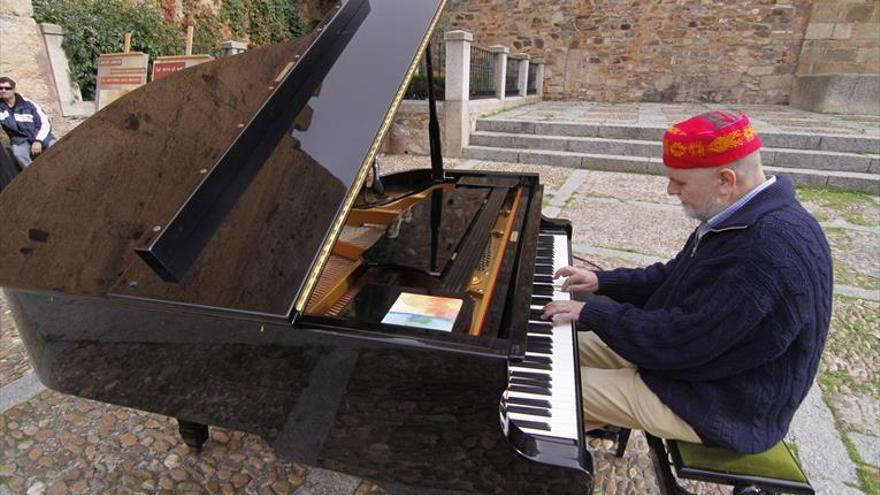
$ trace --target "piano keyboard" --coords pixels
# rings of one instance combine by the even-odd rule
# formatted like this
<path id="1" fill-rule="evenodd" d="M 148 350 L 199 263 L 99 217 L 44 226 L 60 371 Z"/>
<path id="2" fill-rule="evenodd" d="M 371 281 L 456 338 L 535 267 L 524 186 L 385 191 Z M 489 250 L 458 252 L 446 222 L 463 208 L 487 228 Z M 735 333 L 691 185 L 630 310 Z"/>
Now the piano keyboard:
<path id="1" fill-rule="evenodd" d="M 539 234 L 527 336 L 525 358 L 521 361 L 510 361 L 508 368 L 508 389 L 504 392 L 501 404 L 502 426 L 507 433 L 511 424 L 539 444 L 542 439 L 582 448 L 580 417 L 579 365 L 577 361 L 576 332 L 573 322 L 557 325 L 541 318 L 543 307 L 552 300 L 571 300 L 570 293 L 560 292 L 562 280 L 553 281 L 553 273 L 571 262 L 569 238 L 564 231 L 543 229 Z M 523 454 L 548 463 L 554 460 Z"/>

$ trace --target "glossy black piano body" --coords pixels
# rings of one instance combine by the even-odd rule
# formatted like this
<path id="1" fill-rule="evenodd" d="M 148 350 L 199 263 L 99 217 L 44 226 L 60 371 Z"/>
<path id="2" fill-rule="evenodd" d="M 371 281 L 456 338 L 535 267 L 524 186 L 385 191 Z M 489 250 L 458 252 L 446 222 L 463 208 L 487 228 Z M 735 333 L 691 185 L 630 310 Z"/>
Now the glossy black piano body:
<path id="1" fill-rule="evenodd" d="M 542 189 L 537 176 L 455 171 L 438 181 L 429 169 L 385 177 L 386 195 L 400 198 L 425 193 L 425 199 L 405 211 L 423 211 L 432 228 L 404 227 L 432 238 L 412 238 L 407 243 L 432 254 L 429 267 L 396 266 L 387 259 L 394 248 L 365 253 L 362 271 L 372 276 L 355 298 L 333 314 L 310 310 L 355 209 L 368 216 L 374 205 L 364 184 L 369 166 L 443 7 L 443 0 L 350 0 L 334 12 L 320 30 L 338 37 L 333 40 L 319 34 L 198 67 L 140 89 L 106 108 L 60 141 L 0 195 L 0 221 L 9 228 L 0 242 L 0 280 L 39 378 L 53 390 L 175 417 L 187 425 L 213 425 L 258 433 L 283 457 L 372 479 L 393 492 L 582 493 L 592 485 L 592 460 L 579 441 L 568 446 L 523 432 L 514 424 L 499 426 L 499 398 L 510 384 L 509 365 L 529 358 L 528 313 L 540 229 L 566 229 L 540 217 Z M 498 253 L 502 258 L 479 336 L 467 333 L 470 297 L 461 296 L 471 274 L 464 260 L 475 263 L 487 242 L 477 232 L 495 233 L 489 207 L 511 226 Z M 454 330 L 443 332 L 383 323 L 381 319 L 401 291 L 459 296 L 465 303 Z M 298 106 L 295 115 L 283 115 L 266 104 L 281 94 Z M 299 63 L 309 62 L 327 74 L 303 85 Z M 477 218 L 463 230 L 454 224 L 469 211 Z M 444 252 L 442 240 L 448 232 L 456 245 Z M 304 100 L 295 90 L 302 85 L 313 96 Z M 265 138 L 280 121 L 285 132 Z M 314 54 L 322 46 L 331 62 Z"/>

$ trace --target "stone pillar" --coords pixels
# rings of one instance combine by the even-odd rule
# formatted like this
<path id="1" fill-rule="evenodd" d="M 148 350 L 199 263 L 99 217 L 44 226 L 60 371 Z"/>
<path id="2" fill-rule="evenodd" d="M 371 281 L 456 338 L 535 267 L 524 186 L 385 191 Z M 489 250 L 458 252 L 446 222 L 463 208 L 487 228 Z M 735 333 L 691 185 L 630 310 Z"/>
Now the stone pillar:
<path id="1" fill-rule="evenodd" d="M 544 79 L 545 61 L 542 59 L 537 59 L 530 62 L 537 64 L 537 67 L 535 75 L 536 77 L 536 94 L 540 100 L 543 100 L 544 88 Z"/>
<path id="2" fill-rule="evenodd" d="M 469 99 L 470 67 L 471 44 L 474 36 L 470 33 L 463 31 L 453 31 L 445 33 L 446 51 L 446 61 L 445 100 L 444 105 L 445 117 L 444 121 L 445 131 L 444 155 L 451 157 L 460 157 L 463 149 L 468 145 L 470 130 L 470 123 L 468 103 Z"/>
<path id="3" fill-rule="evenodd" d="M 94 104 L 84 104 L 80 90 L 71 80 L 68 60 L 62 48 L 62 44 L 65 33 L 64 29 L 59 25 L 46 23 L 39 24 L 44 41 L 49 61 L 50 70 L 54 80 L 54 85 L 58 95 L 62 116 L 87 116 L 94 113 Z"/>
<path id="4" fill-rule="evenodd" d="M 527 96 L 527 89 L 529 65 L 529 55 L 524 53 L 513 55 L 510 57 L 517 60 L 519 64 L 518 71 L 518 95 L 522 97 Z"/>
<path id="5" fill-rule="evenodd" d="M 504 100 L 506 96 L 506 75 L 509 51 L 509 48 L 501 45 L 494 45 L 489 48 L 490 52 L 494 54 L 495 59 L 494 76 L 494 83 L 496 91 L 496 95 L 500 100 Z"/>
<path id="6" fill-rule="evenodd" d="M 244 42 L 229 40 L 230 41 L 225 41 L 220 44 L 221 52 L 221 57 L 224 58 L 236 55 L 242 53 L 248 49 L 248 43 Z"/>
<path id="7" fill-rule="evenodd" d="M 56 92 L 43 38 L 33 16 L 31 0 L 0 0 L 0 74 L 10 77 L 17 82 L 17 90 L 22 94 L 39 103 L 45 112 L 49 114 L 54 134 L 59 137 L 64 134 L 66 130 Z M 2 140 L 6 138 L 5 133 L 0 133 Z"/>

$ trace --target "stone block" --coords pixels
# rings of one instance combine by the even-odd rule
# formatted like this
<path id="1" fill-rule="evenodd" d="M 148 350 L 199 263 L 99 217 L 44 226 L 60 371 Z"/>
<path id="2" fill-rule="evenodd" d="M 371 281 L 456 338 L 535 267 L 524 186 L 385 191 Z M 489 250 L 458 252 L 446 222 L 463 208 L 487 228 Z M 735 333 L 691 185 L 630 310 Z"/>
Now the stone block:
<path id="1" fill-rule="evenodd" d="M 522 147 L 524 146 L 513 146 L 518 135 L 508 134 L 491 134 L 477 133 L 471 135 L 469 144 L 475 146 L 500 147 L 507 148 Z"/>
<path id="2" fill-rule="evenodd" d="M 807 171 L 787 168 L 783 170 L 775 166 L 773 167 L 766 167 L 765 169 L 768 175 L 783 175 L 790 179 L 795 185 L 813 187 L 827 187 L 827 175 L 820 173 L 811 173 Z"/>
<path id="3" fill-rule="evenodd" d="M 604 125 L 599 128 L 599 137 L 615 139 L 641 139 L 641 131 L 639 127 L 614 125 Z"/>
<path id="4" fill-rule="evenodd" d="M 763 166 L 770 166 L 774 165 L 775 159 L 777 152 L 773 150 L 762 149 L 760 154 Z M 762 140 L 763 143 L 763 137 Z"/>
<path id="5" fill-rule="evenodd" d="M 835 3 L 820 3 L 816 2 L 813 7 L 810 17 L 811 22 L 816 23 L 833 23 L 839 19 L 841 14 L 840 8 Z"/>
<path id="6" fill-rule="evenodd" d="M 524 149 L 537 149 L 555 151 L 570 151 L 568 148 L 568 140 L 563 138 L 535 135 L 514 135 L 510 147 Z"/>
<path id="7" fill-rule="evenodd" d="M 856 174 L 830 173 L 827 182 L 828 187 L 835 187 L 843 189 L 860 191 L 877 196 L 880 195 L 880 175 L 874 174 Z"/>
<path id="8" fill-rule="evenodd" d="M 462 153 L 463 157 L 472 159 L 516 163 L 518 154 L 517 150 L 470 146 L 465 148 Z"/>
<path id="9" fill-rule="evenodd" d="M 812 134 L 800 133 L 759 133 L 764 146 L 775 148 L 787 148 L 804 150 L 819 149 L 820 136 Z"/>
<path id="10" fill-rule="evenodd" d="M 873 173 L 876 174 L 880 173 L 880 158 L 871 158 L 871 160 L 869 168 L 869 173 Z"/>
<path id="11" fill-rule="evenodd" d="M 880 154 L 880 139 L 866 136 L 846 135 L 830 135 L 826 136 L 822 136 L 819 144 L 818 149 L 828 151 L 859 153 Z"/>
<path id="12" fill-rule="evenodd" d="M 0 16 L 17 16 L 29 18 L 33 16 L 32 4 L 31 0 L 3 0 L 0 4 Z"/>
<path id="13" fill-rule="evenodd" d="M 626 141 L 619 141 L 600 139 L 591 139 L 589 140 L 571 140 L 569 143 L 570 151 L 591 154 L 620 155 L 628 155 Z"/>
<path id="14" fill-rule="evenodd" d="M 818 39 L 831 39 L 835 25 L 831 23 L 810 23 L 807 27 L 805 39 L 809 40 Z"/>
<path id="15" fill-rule="evenodd" d="M 571 137 L 592 137 L 597 135 L 599 130 L 600 126 L 592 124 L 560 123 L 549 122 L 535 122 L 535 133 L 542 135 L 568 136 Z"/>
<path id="16" fill-rule="evenodd" d="M 535 151 L 523 151 L 518 154 L 518 160 L 520 163 L 541 164 L 572 168 L 580 168 L 581 164 L 582 156 L 578 154 L 573 154 Z"/>
<path id="17" fill-rule="evenodd" d="M 793 80 L 793 75 L 774 75 L 772 76 L 765 76 L 760 79 L 760 85 L 762 90 L 781 89 L 786 89 L 790 88 Z"/>
<path id="18" fill-rule="evenodd" d="M 535 123 L 526 121 L 500 120 L 490 119 L 492 120 L 477 120 L 477 130 L 480 131 L 504 132 L 525 133 L 535 133 Z"/>
<path id="19" fill-rule="evenodd" d="M 870 20 L 876 8 L 876 5 L 866 4 L 848 6 L 845 17 L 846 21 L 853 23 L 864 22 Z"/>
<path id="20" fill-rule="evenodd" d="M 815 155 L 809 152 L 800 152 L 792 150 L 777 150 L 774 157 L 773 166 L 800 169 L 810 169 L 814 168 L 814 161 Z"/>
<path id="21" fill-rule="evenodd" d="M 820 170 L 843 171 L 850 172 L 867 173 L 870 168 L 871 157 L 852 153 L 838 153 L 830 152 L 824 153 L 820 152 L 814 156 L 812 163 L 814 169 Z"/>
<path id="22" fill-rule="evenodd" d="M 811 111 L 826 113 L 838 113 L 856 115 L 875 115 L 880 114 L 880 101 L 877 97 L 880 92 L 880 74 L 830 74 L 826 75 L 817 75 L 797 76 L 794 81 L 791 99 L 791 106 Z"/>
<path id="23" fill-rule="evenodd" d="M 834 25 L 833 32 L 831 38 L 836 40 L 849 39 L 852 37 L 852 28 L 854 26 L 850 23 L 839 23 Z"/>
<path id="24" fill-rule="evenodd" d="M 747 69 L 747 74 L 754 76 L 766 76 L 774 74 L 775 70 L 774 66 L 754 66 Z"/>

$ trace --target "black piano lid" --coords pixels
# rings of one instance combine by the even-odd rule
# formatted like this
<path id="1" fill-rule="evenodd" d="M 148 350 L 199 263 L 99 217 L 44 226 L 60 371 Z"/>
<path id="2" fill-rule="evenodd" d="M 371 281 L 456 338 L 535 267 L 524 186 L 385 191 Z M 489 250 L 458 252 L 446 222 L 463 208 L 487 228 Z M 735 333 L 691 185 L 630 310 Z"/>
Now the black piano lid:
<path id="1" fill-rule="evenodd" d="M 104 297 L 119 297 L 287 320 L 306 302 L 344 222 L 442 10 L 445 0 L 369 0 L 369 12 L 303 112 L 292 135 L 285 135 L 181 283 L 164 282 L 134 251 L 146 245 L 168 222 L 242 129 L 235 123 L 247 123 L 283 75 L 314 38 L 295 40 L 195 67 L 132 92 L 89 119 L 52 147 L 0 195 L 0 224 L 5 228 L 0 240 L 0 286 Z"/>

